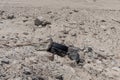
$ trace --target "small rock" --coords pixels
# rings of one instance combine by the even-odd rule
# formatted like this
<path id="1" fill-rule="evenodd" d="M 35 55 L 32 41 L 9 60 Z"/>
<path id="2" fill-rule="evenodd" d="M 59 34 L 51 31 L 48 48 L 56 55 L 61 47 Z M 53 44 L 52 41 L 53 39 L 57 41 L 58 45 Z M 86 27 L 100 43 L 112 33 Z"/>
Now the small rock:
<path id="1" fill-rule="evenodd" d="M 29 20 L 23 20 L 23 22 L 27 22 Z"/>
<path id="2" fill-rule="evenodd" d="M 80 60 L 80 55 L 78 53 L 78 49 L 76 48 L 71 48 L 73 47 L 69 48 L 68 52 L 68 56 L 71 60 L 75 60 L 76 62 Z"/>
<path id="3" fill-rule="evenodd" d="M 68 30 L 67 30 L 60 31 L 64 34 L 69 34 L 69 31 Z"/>
<path id="4" fill-rule="evenodd" d="M 80 57 L 79 58 L 79 54 L 75 53 L 71 53 L 68 55 L 71 60 L 74 60 L 79 61 Z"/>
<path id="5" fill-rule="evenodd" d="M 40 26 L 45 26 L 51 24 L 51 22 L 49 22 L 44 19 L 42 18 L 44 17 L 39 17 L 35 19 L 34 24 L 37 26 L 42 25 Z"/>
<path id="6" fill-rule="evenodd" d="M 14 15 L 11 15 L 7 16 L 7 19 L 14 19 L 16 17 Z"/>
<path id="7" fill-rule="evenodd" d="M 107 22 L 105 20 L 101 20 L 101 22 Z"/>
<path id="8" fill-rule="evenodd" d="M 69 12 L 69 14 L 72 14 L 74 12 Z"/>
<path id="9" fill-rule="evenodd" d="M 101 64 L 102 62 L 100 60 L 96 60 L 96 63 Z"/>
<path id="10" fill-rule="evenodd" d="M 113 67 L 112 70 L 119 71 L 120 71 L 120 68 L 118 67 Z"/>
<path id="11" fill-rule="evenodd" d="M 77 36 L 77 34 L 76 33 L 72 33 L 71 36 Z"/>
<path id="12" fill-rule="evenodd" d="M 52 11 L 48 11 L 47 14 L 53 13 L 52 12 Z"/>
<path id="13" fill-rule="evenodd" d="M 49 45 L 49 43 L 41 43 L 43 44 L 39 44 L 35 46 L 35 50 L 40 51 L 46 51 L 48 49 Z"/>
<path id="14" fill-rule="evenodd" d="M 6 77 L 6 75 L 4 74 L 0 74 L 0 77 Z"/>
<path id="15" fill-rule="evenodd" d="M 26 75 L 31 75 L 31 70 L 29 68 L 25 68 L 23 73 Z"/>
<path id="16" fill-rule="evenodd" d="M 23 32 L 24 35 L 29 35 L 29 33 L 27 32 Z"/>
<path id="17" fill-rule="evenodd" d="M 63 76 L 61 75 L 59 76 L 57 76 L 56 79 L 59 80 L 63 80 Z"/>
<path id="18" fill-rule="evenodd" d="M 44 78 L 40 77 L 32 77 L 32 80 L 46 80 Z"/>
<path id="19" fill-rule="evenodd" d="M 73 11 L 76 12 L 80 12 L 78 10 L 74 9 Z"/>
<path id="20" fill-rule="evenodd" d="M 92 52 L 94 50 L 90 47 L 88 47 L 88 52 Z"/>
<path id="21" fill-rule="evenodd" d="M 89 53 L 87 52 L 92 52 L 94 50 L 90 47 L 86 47 L 85 51 L 83 52 Z"/>
<path id="22" fill-rule="evenodd" d="M 79 22 L 79 25 L 84 25 L 86 23 L 82 22 Z"/>
<path id="23" fill-rule="evenodd" d="M 8 59 L 3 59 L 2 61 L 1 59 L 1 64 L 9 64 L 10 63 Z"/>
<path id="24" fill-rule="evenodd" d="M 5 11 L 0 11 L 0 15 L 3 15 Z"/>

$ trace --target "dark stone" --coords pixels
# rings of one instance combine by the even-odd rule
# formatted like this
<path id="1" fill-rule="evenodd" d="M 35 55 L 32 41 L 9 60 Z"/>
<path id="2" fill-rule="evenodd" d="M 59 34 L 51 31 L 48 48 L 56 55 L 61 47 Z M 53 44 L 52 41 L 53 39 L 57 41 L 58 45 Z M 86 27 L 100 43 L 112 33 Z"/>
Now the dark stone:
<path id="1" fill-rule="evenodd" d="M 1 10 L 0 15 L 3 15 L 5 11 L 2 11 Z"/>
<path id="2" fill-rule="evenodd" d="M 69 53 L 68 57 L 72 60 L 76 60 L 74 61 L 79 62 L 80 58 L 80 57 L 78 53 Z"/>
<path id="3" fill-rule="evenodd" d="M 47 14 L 53 13 L 52 12 L 52 11 L 48 11 Z"/>
<path id="4" fill-rule="evenodd" d="M 67 53 L 69 58 L 72 60 L 75 60 L 78 65 L 78 63 L 82 63 L 85 62 L 81 60 L 80 57 L 79 53 L 78 53 L 80 49 L 76 47 L 69 47 L 68 53 Z"/>
<path id="5" fill-rule="evenodd" d="M 2 38 L 5 38 L 5 36 L 2 36 Z"/>
<path id="6" fill-rule="evenodd" d="M 74 12 L 69 12 L 69 14 L 72 14 Z"/>
<path id="7" fill-rule="evenodd" d="M 44 78 L 40 77 L 33 77 L 32 80 L 46 80 Z"/>
<path id="8" fill-rule="evenodd" d="M 29 68 L 25 68 L 23 74 L 27 75 L 31 75 L 32 74 L 30 69 Z"/>
<path id="9" fill-rule="evenodd" d="M 7 60 L 2 60 L 1 63 L 4 64 L 8 64 L 11 63 Z"/>
<path id="10" fill-rule="evenodd" d="M 92 52 L 94 50 L 90 47 L 88 47 L 88 52 Z"/>
<path id="11" fill-rule="evenodd" d="M 7 19 L 14 19 L 16 17 L 14 15 L 11 15 L 7 16 Z"/>
<path id="12" fill-rule="evenodd" d="M 45 20 L 37 18 L 36 20 L 35 18 L 34 24 L 37 26 L 41 25 L 42 26 L 50 25 L 52 23 Z"/>
<path id="13" fill-rule="evenodd" d="M 22 72 L 26 75 L 31 75 L 31 72 L 26 71 Z"/>
<path id="14" fill-rule="evenodd" d="M 75 33 L 71 34 L 71 36 L 78 36 L 76 35 L 78 34 Z"/>
<path id="15" fill-rule="evenodd" d="M 79 12 L 79 11 L 74 9 L 73 11 L 75 12 Z"/>
<path id="16" fill-rule="evenodd" d="M 4 74 L 0 74 L 0 77 L 6 77 L 6 75 Z"/>
<path id="17" fill-rule="evenodd" d="M 61 75 L 59 76 L 57 76 L 56 79 L 61 80 L 63 80 L 63 76 Z"/>
<path id="18" fill-rule="evenodd" d="M 101 20 L 101 22 L 107 22 L 105 20 Z"/>
<path id="19" fill-rule="evenodd" d="M 23 20 L 23 22 L 27 22 L 29 20 Z"/>
<path id="20" fill-rule="evenodd" d="M 29 35 L 29 33 L 25 32 L 22 33 L 25 35 Z"/>

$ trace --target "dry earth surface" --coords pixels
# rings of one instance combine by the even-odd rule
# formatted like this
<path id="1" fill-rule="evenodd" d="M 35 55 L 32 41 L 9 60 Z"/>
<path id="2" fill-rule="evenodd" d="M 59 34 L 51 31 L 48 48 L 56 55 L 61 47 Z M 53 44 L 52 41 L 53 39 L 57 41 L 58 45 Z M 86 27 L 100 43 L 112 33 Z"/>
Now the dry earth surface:
<path id="1" fill-rule="evenodd" d="M 0 0 L 0 80 L 120 80 L 120 23 L 120 0 Z M 78 65 L 73 61 L 72 61 L 67 57 L 62 57 L 55 55 L 53 60 L 51 60 L 51 53 L 45 51 L 41 51 L 35 48 L 41 48 L 45 44 L 45 40 L 50 37 L 56 42 L 64 44 L 68 46 L 73 45 L 76 47 L 80 48 L 79 54 L 81 58 L 86 61 L 80 65 Z M 35 21 L 37 17 L 41 17 L 47 22 L 52 24 L 38 25 L 40 26 L 35 25 Z"/>

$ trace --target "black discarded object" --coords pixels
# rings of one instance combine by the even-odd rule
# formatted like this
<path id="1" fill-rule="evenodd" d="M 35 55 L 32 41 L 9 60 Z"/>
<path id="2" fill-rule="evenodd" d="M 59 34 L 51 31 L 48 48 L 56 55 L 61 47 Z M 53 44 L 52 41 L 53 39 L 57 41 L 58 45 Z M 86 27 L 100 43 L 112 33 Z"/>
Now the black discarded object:
<path id="1" fill-rule="evenodd" d="M 52 42 L 48 50 L 47 51 L 58 55 L 62 57 L 65 57 L 63 56 L 67 55 L 68 49 L 68 47 L 64 45 L 54 42 Z"/>
<path id="2" fill-rule="evenodd" d="M 59 56 L 63 57 L 67 55 L 68 55 L 68 56 L 71 60 L 75 60 L 77 64 L 82 62 L 79 60 L 81 60 L 80 57 L 79 52 L 78 54 L 79 49 L 75 47 L 68 47 L 65 45 L 54 42 L 51 42 L 49 45 L 48 49 L 47 50 L 48 52 L 59 55 Z"/>

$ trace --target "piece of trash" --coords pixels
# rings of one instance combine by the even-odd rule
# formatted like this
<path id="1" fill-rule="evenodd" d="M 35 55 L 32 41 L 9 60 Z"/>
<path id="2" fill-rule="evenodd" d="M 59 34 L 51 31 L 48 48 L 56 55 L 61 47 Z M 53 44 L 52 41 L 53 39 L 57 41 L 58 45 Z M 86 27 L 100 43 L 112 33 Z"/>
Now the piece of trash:
<path id="1" fill-rule="evenodd" d="M 48 50 L 46 50 L 52 53 L 56 54 L 62 57 L 65 57 L 63 56 L 67 55 L 68 49 L 68 47 L 64 45 L 54 42 L 52 42 Z"/>
<path id="2" fill-rule="evenodd" d="M 78 53 L 79 49 L 74 47 L 72 47 L 72 48 L 65 45 L 54 42 L 50 42 L 52 43 L 50 44 L 48 49 L 47 50 L 48 52 L 59 55 L 59 56 L 63 57 L 67 55 L 71 60 L 75 60 L 78 64 L 80 61 L 80 55 Z"/>

